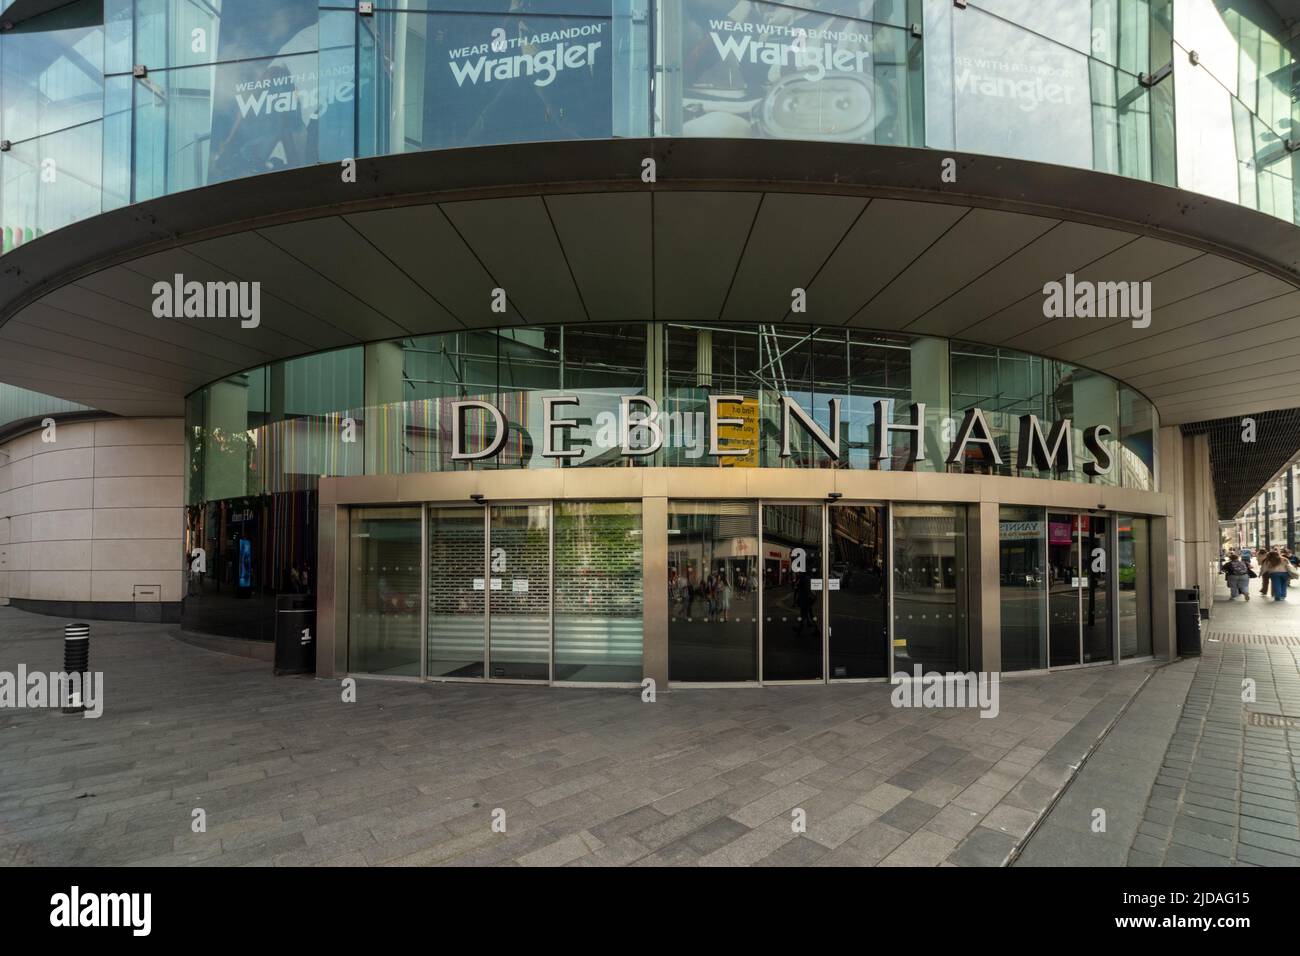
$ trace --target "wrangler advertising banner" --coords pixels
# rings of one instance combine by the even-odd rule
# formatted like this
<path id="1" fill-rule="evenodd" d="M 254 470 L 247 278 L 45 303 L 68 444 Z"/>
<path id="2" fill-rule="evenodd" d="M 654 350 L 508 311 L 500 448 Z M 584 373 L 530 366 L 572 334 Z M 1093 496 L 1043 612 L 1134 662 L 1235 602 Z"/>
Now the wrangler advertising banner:
<path id="1" fill-rule="evenodd" d="M 439 14 L 430 16 L 424 99 L 425 148 L 467 147 L 500 143 L 612 137 L 613 133 L 612 79 L 613 27 L 607 0 L 600 15 L 591 13 L 594 3 L 569 0 L 514 0 L 511 13 Z"/>
<path id="2" fill-rule="evenodd" d="M 900 44 L 903 31 L 833 14 L 847 5 L 833 0 L 803 3 L 817 11 L 780 4 L 682 0 L 681 36 L 682 64 L 681 132 L 688 136 L 806 139 L 866 143 L 888 141 L 892 135 L 879 136 L 878 128 L 895 129 L 905 67 L 891 49 L 881 64 L 877 34 L 891 47 Z"/>
<path id="3" fill-rule="evenodd" d="M 961 150 L 1017 157 L 1062 165 L 1089 166 L 1092 162 L 1093 115 L 1088 60 L 1083 55 L 972 9 L 954 19 L 953 91 L 956 144 Z"/>
<path id="4" fill-rule="evenodd" d="M 212 95 L 212 119 L 208 177 L 210 183 L 317 162 L 319 120 L 329 108 L 350 108 L 355 95 L 354 67 L 343 62 L 321 74 L 318 46 L 318 12 L 316 0 L 283 0 L 273 4 L 258 0 L 225 0 L 217 43 Z"/>

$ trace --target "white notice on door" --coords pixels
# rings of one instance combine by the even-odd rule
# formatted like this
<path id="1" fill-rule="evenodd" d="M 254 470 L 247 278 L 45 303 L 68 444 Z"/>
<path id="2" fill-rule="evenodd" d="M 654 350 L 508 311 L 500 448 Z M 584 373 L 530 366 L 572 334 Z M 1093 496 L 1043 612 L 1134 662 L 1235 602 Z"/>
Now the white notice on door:
<path id="1" fill-rule="evenodd" d="M 528 579 L 513 579 L 512 584 L 512 591 L 515 593 L 527 593 L 529 590 L 529 583 Z"/>
<path id="2" fill-rule="evenodd" d="M 473 581 L 473 589 L 480 591 L 485 590 L 485 578 L 475 578 Z"/>
<path id="3" fill-rule="evenodd" d="M 491 590 L 496 591 L 502 590 L 503 583 L 503 579 L 494 577 L 495 578 L 491 578 Z"/>
<path id="4" fill-rule="evenodd" d="M 840 590 L 840 579 L 829 579 L 829 591 L 836 591 Z"/>

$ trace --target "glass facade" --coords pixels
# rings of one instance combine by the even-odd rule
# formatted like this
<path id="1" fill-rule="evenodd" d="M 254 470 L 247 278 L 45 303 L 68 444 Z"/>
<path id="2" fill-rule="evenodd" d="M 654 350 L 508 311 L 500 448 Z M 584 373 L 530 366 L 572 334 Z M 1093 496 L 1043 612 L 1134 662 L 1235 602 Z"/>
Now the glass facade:
<path id="1" fill-rule="evenodd" d="M 1010 350 L 929 337 L 838 328 L 629 322 L 465 331 L 376 342 L 257 367 L 210 384 L 187 398 L 186 415 L 190 541 L 208 552 L 209 571 L 191 582 L 181 619 L 192 628 L 269 639 L 277 595 L 315 592 L 315 494 L 320 477 L 482 470 L 623 467 L 808 468 L 969 473 L 1060 479 L 1153 490 L 1155 410 L 1139 393 L 1090 370 Z M 886 622 L 883 518 L 871 512 L 837 512 L 827 562 L 804 541 L 817 510 L 782 506 L 764 510 L 762 568 L 727 581 L 701 624 L 693 601 L 683 629 L 732 632 L 741 624 L 717 608 L 757 601 L 757 573 L 773 587 L 761 615 L 791 624 L 791 634 L 764 645 L 765 668 L 793 680 L 826 669 L 836 678 L 879 677 L 887 659 L 875 640 L 831 632 L 826 646 L 802 633 L 825 618 Z M 555 581 L 556 656 L 552 663 L 536 630 L 551 614 L 532 591 L 471 595 L 431 591 L 427 660 L 430 674 L 450 676 L 487 676 L 542 680 L 553 665 L 557 680 L 622 680 L 639 648 L 639 617 L 616 602 L 588 621 L 576 597 L 592 578 Z M 1071 417 L 1075 469 L 1061 474 L 1017 467 L 1018 418 L 1030 413 L 1044 424 Z M 498 455 L 482 459 L 453 458 L 453 402 L 482 401 L 500 410 L 505 432 Z M 623 455 L 620 419 L 625 398 L 645 395 L 658 404 L 663 444 L 651 454 Z M 584 535 L 618 534 L 628 516 L 555 514 L 556 554 L 584 567 Z M 982 408 L 1001 461 L 977 443 L 952 465 L 944 460 L 964 412 Z M 882 458 L 876 452 L 876 406 L 882 402 L 891 425 L 908 425 L 912 403 L 925 404 L 924 459 L 913 461 L 909 433 L 892 429 Z M 511 562 L 529 562 L 547 527 L 515 528 L 503 511 L 491 547 L 507 551 Z M 831 402 L 838 401 L 838 460 L 792 417 L 788 456 L 782 454 L 782 397 L 791 399 L 827 437 L 836 431 Z M 1083 428 L 1107 424 L 1113 465 L 1106 475 L 1086 476 Z M 475 408 L 462 411 L 462 450 L 483 449 L 498 437 L 489 413 Z M 483 626 L 484 603 L 502 608 L 493 625 L 498 652 L 467 646 L 465 634 Z M 470 582 L 486 577 L 472 555 L 459 549 L 436 562 Z M 430 542 L 431 554 L 467 520 L 481 552 L 486 531 L 453 508 L 433 521 L 447 523 L 447 534 Z M 718 408 L 718 449 L 745 449 L 745 455 L 709 455 L 710 398 L 739 396 Z M 697 599 L 718 570 L 702 541 L 691 587 Z M 632 404 L 628 440 L 632 449 L 647 449 L 648 430 L 634 426 L 645 410 Z M 754 661 L 707 679 L 750 680 L 757 671 Z M 801 547 L 818 571 L 793 572 L 788 555 Z M 639 579 L 617 577 L 607 587 L 625 588 L 639 609 Z M 249 585 L 235 582 L 241 560 L 251 566 Z M 552 421 L 550 457 L 543 422 L 549 404 Z M 630 574 L 635 555 L 626 553 L 621 573 Z M 519 575 L 531 587 L 541 570 Z M 742 615 L 757 625 L 757 604 Z M 759 539 L 745 557 L 757 561 Z M 519 604 L 514 621 L 503 609 Z"/>
<path id="2" fill-rule="evenodd" d="M 1059 479 L 1153 490 L 1155 409 L 1141 394 L 1097 372 L 1011 350 L 928 337 L 828 328 L 627 323 L 465 331 L 372 343 L 254 368 L 199 389 L 186 400 L 190 463 L 187 503 L 313 490 L 321 476 L 477 470 L 624 467 L 824 468 L 959 472 Z M 1071 418 L 1075 470 L 1061 474 L 1017 467 L 1018 418 L 1037 414 L 1044 430 L 1057 419 Z M 482 460 L 453 459 L 453 401 L 486 401 L 500 410 L 507 432 L 499 454 Z M 620 415 L 623 398 L 647 395 L 659 405 L 663 444 L 654 454 L 626 456 L 621 451 Z M 911 461 L 909 434 L 891 429 L 883 460 L 875 454 L 877 404 L 883 400 L 894 425 L 907 425 L 912 403 L 925 404 L 925 459 Z M 782 455 L 782 396 L 792 399 L 826 435 L 834 433 L 829 403 L 839 401 L 838 461 L 799 424 L 791 423 L 790 455 Z M 944 463 L 964 411 L 982 408 L 1001 461 L 972 442 L 961 462 Z M 1111 429 L 1106 444 L 1113 460 L 1109 473 L 1090 477 L 1083 472 L 1085 426 L 1099 424 Z M 487 412 L 463 411 L 464 444 L 470 451 L 488 446 L 496 434 Z M 709 396 L 739 396 L 740 401 L 720 405 L 718 435 L 719 450 L 746 449 L 744 456 L 709 455 Z M 543 419 L 547 399 L 576 399 L 552 408 L 551 418 L 570 424 L 552 429 L 553 450 L 565 456 L 546 457 Z M 632 427 L 631 448 L 647 448 L 648 430 Z M 650 375 L 656 353 L 662 355 L 662 374 Z M 633 424 L 645 411 L 634 403 L 628 417 Z"/>
<path id="3" fill-rule="evenodd" d="M 1091 169 L 1206 193 L 1294 222 L 1298 194 L 1291 140 L 1296 40 L 1267 0 L 975 0 L 961 8 L 946 0 L 755 0 L 730 6 L 699 0 L 380 0 L 373 16 L 358 16 L 353 3 L 311 0 L 77 0 L 16 24 L 0 41 L 0 221 L 5 251 L 52 230 L 125 204 L 264 172 L 368 156 L 501 143 L 662 135 L 786 139 L 914 146 L 1006 156 Z"/>
<path id="4" fill-rule="evenodd" d="M 1150 518 L 1002 506 L 999 510 L 1000 662 L 971 648 L 971 606 L 981 598 L 971 525 L 977 518 L 977 506 L 894 502 L 890 505 L 678 499 L 666 501 L 666 535 L 660 542 L 666 585 L 655 600 L 668 619 L 658 643 L 673 683 L 767 683 L 863 680 L 986 669 L 1013 672 L 1109 663 L 1152 655 Z M 348 512 L 347 657 L 350 672 L 384 676 L 594 685 L 638 685 L 646 675 L 643 588 L 647 568 L 641 502 L 557 500 L 525 503 L 352 507 Z M 242 548 L 234 549 L 235 586 L 247 588 L 254 573 Z"/>

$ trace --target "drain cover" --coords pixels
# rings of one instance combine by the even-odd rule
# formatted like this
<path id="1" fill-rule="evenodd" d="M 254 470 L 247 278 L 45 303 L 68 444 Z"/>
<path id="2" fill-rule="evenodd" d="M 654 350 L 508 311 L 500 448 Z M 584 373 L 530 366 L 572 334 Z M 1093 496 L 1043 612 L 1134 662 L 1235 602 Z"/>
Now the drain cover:
<path id="1" fill-rule="evenodd" d="M 1271 646 L 1300 647 L 1300 637 L 1289 635 L 1275 635 L 1227 633 L 1207 632 L 1207 639 L 1211 641 L 1217 640 L 1227 644 L 1232 644 L 1258 646 Z"/>

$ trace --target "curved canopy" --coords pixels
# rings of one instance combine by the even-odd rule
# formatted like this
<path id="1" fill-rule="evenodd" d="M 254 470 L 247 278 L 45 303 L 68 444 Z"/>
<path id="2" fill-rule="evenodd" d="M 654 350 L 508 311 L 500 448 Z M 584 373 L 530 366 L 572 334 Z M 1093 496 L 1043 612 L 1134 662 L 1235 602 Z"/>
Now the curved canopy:
<path id="1" fill-rule="evenodd" d="M 1101 371 L 1140 389 L 1157 405 L 1164 425 L 1294 407 L 1300 374 L 1300 228 L 1210 197 L 1094 172 L 997 158 L 955 154 L 956 182 L 943 181 L 944 155 L 928 150 L 777 141 L 654 139 L 531 144 L 361 159 L 351 182 L 340 165 L 322 165 L 234 181 L 124 207 L 34 240 L 0 259 L 0 380 L 121 414 L 181 415 L 185 394 L 214 379 L 269 361 L 366 341 L 469 327 L 590 321 L 731 321 L 852 326 L 957 338 L 1054 357 Z M 1068 275 L 1082 282 L 1151 282 L 1152 322 L 1142 329 L 1126 318 L 1045 318 L 1043 287 Z M 157 318 L 152 312 L 155 282 L 260 282 L 260 324 L 245 329 L 237 318 Z M 807 289 L 807 313 L 791 314 L 791 291 Z M 496 288 L 507 290 L 507 312 L 491 310 Z M 646 159 L 654 159 L 655 182 L 643 182 Z"/>

